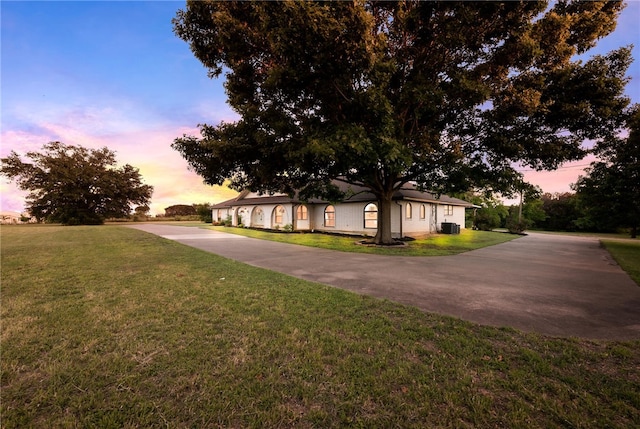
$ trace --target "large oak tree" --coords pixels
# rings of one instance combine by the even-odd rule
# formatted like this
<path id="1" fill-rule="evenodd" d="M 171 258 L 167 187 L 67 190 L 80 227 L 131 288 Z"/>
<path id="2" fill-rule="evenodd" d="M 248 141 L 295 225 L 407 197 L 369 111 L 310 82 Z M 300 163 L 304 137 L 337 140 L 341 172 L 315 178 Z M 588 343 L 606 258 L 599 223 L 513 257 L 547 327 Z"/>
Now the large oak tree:
<path id="1" fill-rule="evenodd" d="M 149 203 L 153 191 L 152 187 L 143 183 L 138 169 L 127 164 L 121 167 L 117 167 L 114 153 L 106 148 L 98 149 L 89 149 L 79 146 L 68 145 L 58 142 L 52 142 L 44 145 L 41 152 L 29 152 L 24 157 L 31 161 L 25 161 L 13 150 L 8 157 L 1 159 L 0 174 L 17 182 L 20 189 L 29 191 L 27 198 L 27 210 L 39 221 L 57 222 L 68 225 L 83 224 L 102 224 L 106 218 L 122 218 L 130 215 L 134 205 L 145 206 Z"/>
<path id="2" fill-rule="evenodd" d="M 376 243 L 391 243 L 391 208 L 394 192 L 409 181 L 435 192 L 461 192 L 473 186 L 506 192 L 521 180 L 513 165 L 529 166 L 538 169 L 555 169 L 561 162 L 582 158 L 584 139 L 595 141 L 614 135 L 629 100 L 623 96 L 626 70 L 631 60 L 629 47 L 583 62 L 571 59 L 590 50 L 599 39 L 614 30 L 622 2 L 592 2 L 556 1 L 551 8 L 546 1 L 502 2 L 386 2 L 364 1 L 340 2 L 241 2 L 189 1 L 173 20 L 175 34 L 188 43 L 195 56 L 208 68 L 211 77 L 224 76 L 229 105 L 241 116 L 238 122 L 199 126 L 201 135 L 177 138 L 172 145 L 209 184 L 221 184 L 227 178 L 236 189 L 248 188 L 254 191 L 298 193 L 302 199 L 314 196 L 337 197 L 330 180 L 336 179 L 368 188 L 376 196 L 380 210 Z"/>

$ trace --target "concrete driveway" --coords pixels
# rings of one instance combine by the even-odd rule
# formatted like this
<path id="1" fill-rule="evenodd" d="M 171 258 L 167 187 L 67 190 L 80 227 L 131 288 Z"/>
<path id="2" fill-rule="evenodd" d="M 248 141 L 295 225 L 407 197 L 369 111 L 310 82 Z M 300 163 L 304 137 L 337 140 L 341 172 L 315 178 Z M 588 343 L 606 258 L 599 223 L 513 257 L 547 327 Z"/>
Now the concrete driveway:
<path id="1" fill-rule="evenodd" d="M 424 311 L 453 316 L 485 325 L 513 327 L 525 331 L 555 336 L 572 336 L 595 339 L 640 339 L 640 289 L 600 246 L 598 239 L 541 234 L 533 234 L 502 244 L 453 256 L 433 257 L 399 257 L 340 252 L 260 240 L 204 229 L 158 224 L 141 224 L 132 227 L 194 247 L 255 266 L 261 267 L 309 280 L 418 307 Z"/>

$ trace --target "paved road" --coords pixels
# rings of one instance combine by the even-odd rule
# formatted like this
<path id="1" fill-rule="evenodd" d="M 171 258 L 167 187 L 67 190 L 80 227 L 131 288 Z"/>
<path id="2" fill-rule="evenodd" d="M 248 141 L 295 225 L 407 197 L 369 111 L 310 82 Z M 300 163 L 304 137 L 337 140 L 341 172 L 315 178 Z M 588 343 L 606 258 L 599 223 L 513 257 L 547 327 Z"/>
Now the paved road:
<path id="1" fill-rule="evenodd" d="M 255 266 L 266 268 L 301 278 L 418 307 L 425 311 L 454 316 L 481 324 L 496 326 L 509 326 L 526 331 L 556 336 L 572 336 L 596 339 L 640 339 L 640 289 L 599 244 L 597 239 L 543 234 L 532 234 L 506 243 L 453 256 L 433 257 L 399 257 L 339 252 L 254 239 L 205 229 L 157 224 L 141 224 L 133 227 L 194 247 Z"/>

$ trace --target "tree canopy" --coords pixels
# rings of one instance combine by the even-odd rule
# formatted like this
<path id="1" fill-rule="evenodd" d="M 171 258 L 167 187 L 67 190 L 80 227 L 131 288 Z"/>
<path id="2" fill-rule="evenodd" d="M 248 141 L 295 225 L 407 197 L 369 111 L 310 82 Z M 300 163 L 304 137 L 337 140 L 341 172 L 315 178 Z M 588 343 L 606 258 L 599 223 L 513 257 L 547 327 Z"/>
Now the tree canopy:
<path id="1" fill-rule="evenodd" d="M 196 209 L 197 208 L 192 205 L 177 204 L 179 205 L 173 205 L 168 207 L 164 209 L 165 211 L 165 216 L 184 216 L 195 215 L 197 214 Z"/>
<path id="2" fill-rule="evenodd" d="M 336 179 L 368 188 L 377 198 L 379 206 L 377 244 L 391 242 L 391 204 L 394 192 L 409 181 L 433 192 L 463 192 L 474 186 L 509 192 L 521 179 L 513 165 L 554 170 L 560 163 L 584 157 L 583 140 L 596 141 L 615 135 L 629 101 L 623 94 L 626 70 L 631 60 L 629 48 L 623 47 L 604 56 L 595 56 L 585 62 L 571 59 L 577 54 L 583 54 L 615 28 L 622 2 L 557 1 L 550 7 L 547 1 L 501 2 L 425 2 L 409 1 L 295 2 L 239 2 L 189 1 L 173 20 L 175 34 L 186 42 L 214 79 L 224 73 L 229 105 L 241 116 L 237 122 L 200 126 L 200 137 L 183 135 L 172 143 L 207 184 L 221 184 L 228 178 L 236 190 L 247 188 L 254 191 L 298 193 L 303 200 L 312 196 L 339 197 L 330 181 Z"/>
<path id="3" fill-rule="evenodd" d="M 562 193 L 545 193 L 541 196 L 542 208 L 546 214 L 546 218 L 536 224 L 543 229 L 558 231 L 575 231 L 580 229 L 580 225 L 576 222 L 582 215 L 579 199 L 575 193 L 564 192 Z"/>
<path id="4" fill-rule="evenodd" d="M 640 224 L 640 105 L 636 107 L 628 122 L 629 133 L 627 138 L 614 138 L 600 145 L 596 151 L 600 158 L 592 163 L 585 176 L 580 177 L 574 187 L 583 209 L 584 215 L 579 221 L 594 229 L 605 230 L 622 227 L 631 228 L 631 237 L 635 238 Z"/>
<path id="5" fill-rule="evenodd" d="M 106 218 L 120 218 L 129 216 L 133 205 L 145 206 L 149 203 L 153 188 L 143 183 L 138 169 L 127 164 L 117 168 L 115 154 L 106 148 L 98 149 L 88 149 L 80 146 L 66 145 L 60 142 L 52 142 L 44 145 L 41 152 L 28 152 L 25 156 L 32 162 L 24 162 L 18 153 L 12 151 L 8 157 L 1 159 L 0 174 L 16 182 L 20 189 L 30 191 L 27 197 L 27 209 L 31 215 L 40 221 L 57 222 L 68 225 L 79 224 L 102 224 Z"/>

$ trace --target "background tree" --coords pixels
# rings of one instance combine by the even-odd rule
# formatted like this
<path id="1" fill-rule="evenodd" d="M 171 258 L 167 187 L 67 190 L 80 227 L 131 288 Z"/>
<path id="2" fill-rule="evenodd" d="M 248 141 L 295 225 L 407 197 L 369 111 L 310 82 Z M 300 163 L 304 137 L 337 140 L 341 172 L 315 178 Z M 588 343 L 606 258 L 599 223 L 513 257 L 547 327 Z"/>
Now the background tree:
<path id="1" fill-rule="evenodd" d="M 629 134 L 627 138 L 614 138 L 597 146 L 595 151 L 601 159 L 592 163 L 585 176 L 581 176 L 574 186 L 584 214 L 579 223 L 584 227 L 604 231 L 622 227 L 629 228 L 631 237 L 636 239 L 638 227 L 640 223 L 640 105 L 636 107 L 628 122 Z"/>
<path id="2" fill-rule="evenodd" d="M 470 210 L 466 210 L 467 225 L 479 230 L 490 231 L 504 225 L 509 212 L 509 210 L 499 199 L 492 195 L 485 195 L 481 193 L 468 192 L 456 196 L 480 207 L 479 209 Z"/>
<path id="3" fill-rule="evenodd" d="M 192 205 L 177 204 L 179 205 L 173 205 L 168 207 L 164 209 L 165 211 L 165 216 L 169 217 L 178 216 L 187 216 L 196 215 L 196 208 Z"/>
<path id="4" fill-rule="evenodd" d="M 98 149 L 88 149 L 80 146 L 66 145 L 60 142 L 51 142 L 43 146 L 42 152 L 27 152 L 26 157 L 32 162 L 24 162 L 16 152 L 12 151 L 8 157 L 1 160 L 0 174 L 16 182 L 21 190 L 31 191 L 26 198 L 27 209 L 38 221 L 57 222 L 68 225 L 83 224 L 102 224 L 106 218 L 121 218 L 130 216 L 132 205 L 147 205 L 154 188 L 142 183 L 138 169 L 127 164 L 121 167 L 116 167 L 115 153 L 106 148 Z"/>
<path id="5" fill-rule="evenodd" d="M 536 226 L 546 230 L 559 231 L 574 231 L 579 229 L 576 220 L 581 217 L 581 213 L 578 198 L 575 193 L 565 192 L 563 193 L 545 193 L 541 196 L 542 208 L 546 214 L 546 219 L 536 222 Z"/>
<path id="6" fill-rule="evenodd" d="M 207 203 L 203 203 L 205 204 L 192 204 L 195 209 L 197 214 L 202 222 L 208 223 L 212 223 L 213 219 L 212 218 L 212 213 L 211 204 Z"/>
<path id="7" fill-rule="evenodd" d="M 189 1 L 173 21 L 175 33 L 185 41 L 214 78 L 225 72 L 228 102 L 241 118 L 236 122 L 200 126 L 200 137 L 183 136 L 172 143 L 207 184 L 220 184 L 229 177 L 235 190 L 298 193 L 302 199 L 320 195 L 331 200 L 340 198 L 332 179 L 367 187 L 378 200 L 378 228 L 375 243 L 391 243 L 391 213 L 393 193 L 409 181 L 435 192 L 464 192 L 472 186 L 507 192 L 521 179 L 513 164 L 553 170 L 562 162 L 581 158 L 585 154 L 581 142 L 586 139 L 597 141 L 614 135 L 629 100 L 621 94 L 626 83 L 625 72 L 631 60 L 629 47 L 585 61 L 570 61 L 575 54 L 585 53 L 615 28 L 622 2 L 556 1 L 550 9 L 547 1 L 503 2 L 371 2 L 239 2 Z"/>
<path id="8" fill-rule="evenodd" d="M 540 198 L 542 192 L 539 187 L 524 183 L 521 183 L 520 187 L 521 197 L 521 204 L 512 205 L 508 209 L 508 215 L 505 221 L 505 225 L 509 232 L 521 234 L 526 230 L 537 225 L 546 219 L 546 214 L 543 209 L 543 204 Z"/>
<path id="9" fill-rule="evenodd" d="M 143 221 L 148 220 L 149 213 L 150 209 L 149 205 L 145 204 L 139 206 L 134 209 L 134 215 L 133 220 L 136 221 Z"/>

